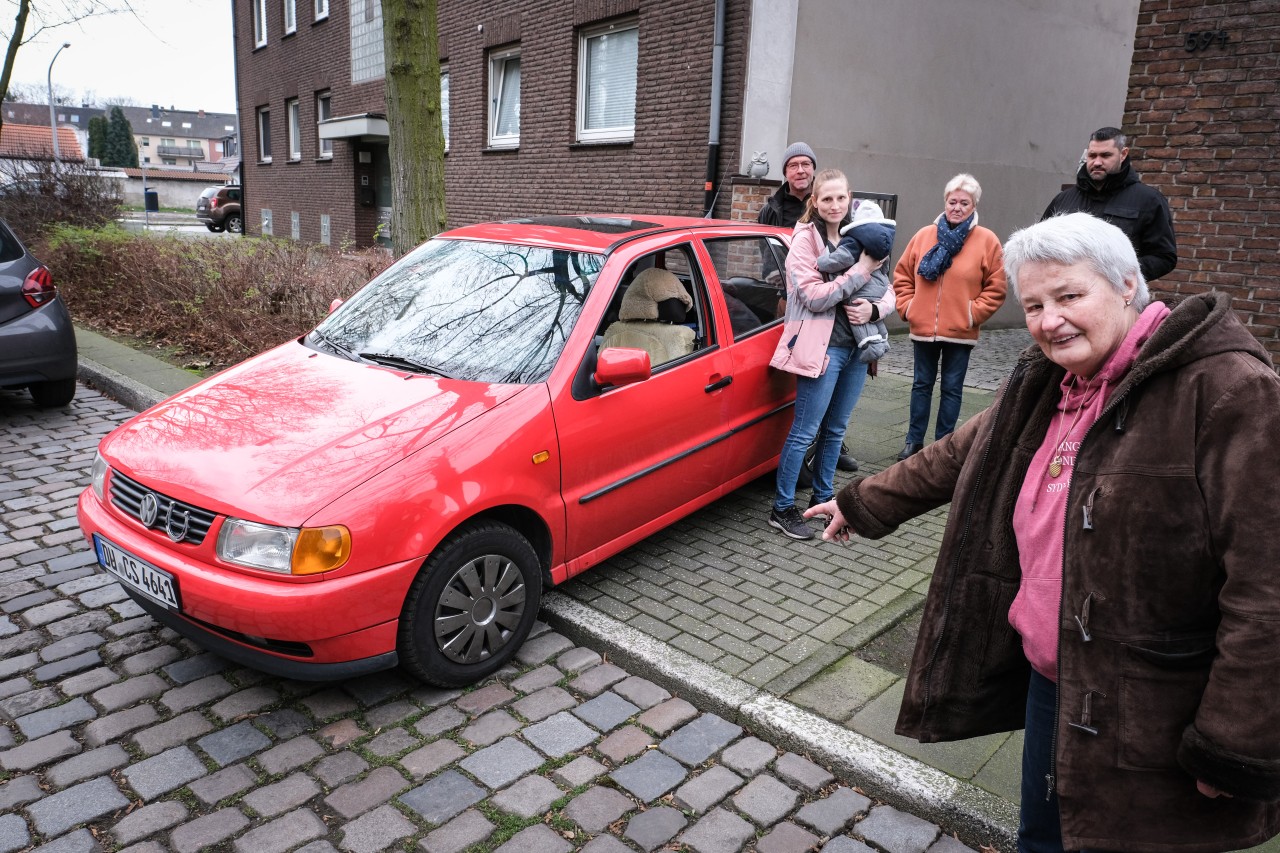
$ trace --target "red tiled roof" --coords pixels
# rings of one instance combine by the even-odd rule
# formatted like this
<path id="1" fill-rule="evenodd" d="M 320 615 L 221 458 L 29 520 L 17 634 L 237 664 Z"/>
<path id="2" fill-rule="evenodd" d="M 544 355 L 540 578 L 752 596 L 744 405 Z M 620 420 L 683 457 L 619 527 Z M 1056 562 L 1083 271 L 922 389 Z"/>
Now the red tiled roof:
<path id="1" fill-rule="evenodd" d="M 51 134 L 48 126 L 25 125 L 5 122 L 0 130 L 0 157 L 12 159 L 47 160 L 52 158 Z M 84 157 L 73 128 L 59 126 L 58 131 L 59 157 L 68 161 L 83 161 Z"/>

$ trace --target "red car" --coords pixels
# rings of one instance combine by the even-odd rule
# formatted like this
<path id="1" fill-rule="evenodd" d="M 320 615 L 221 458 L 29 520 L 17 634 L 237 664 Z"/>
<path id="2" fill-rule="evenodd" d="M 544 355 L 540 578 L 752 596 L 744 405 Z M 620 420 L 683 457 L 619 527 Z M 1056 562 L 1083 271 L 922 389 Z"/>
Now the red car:
<path id="1" fill-rule="evenodd" d="M 532 627 L 543 588 L 558 584 L 775 467 L 792 415 L 794 380 L 766 367 L 780 336 L 781 280 L 788 234 L 762 226 L 689 218 L 566 216 L 525 219 L 459 228 L 426 242 L 377 277 L 308 334 L 235 366 L 131 419 L 103 440 L 79 508 L 79 521 L 102 566 L 156 619 L 229 659 L 283 676 L 306 679 L 343 678 L 398 665 L 425 681 L 447 686 L 477 682 L 509 661 Z M 677 341 L 651 365 L 651 349 L 602 346 L 615 322 Z M 670 324 L 638 318 L 651 283 L 682 291 L 661 304 Z"/>

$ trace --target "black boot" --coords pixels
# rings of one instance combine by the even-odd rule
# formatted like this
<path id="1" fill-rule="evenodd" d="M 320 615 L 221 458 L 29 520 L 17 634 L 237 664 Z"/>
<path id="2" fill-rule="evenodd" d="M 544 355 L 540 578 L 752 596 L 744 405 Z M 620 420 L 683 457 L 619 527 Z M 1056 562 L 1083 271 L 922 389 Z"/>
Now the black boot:
<path id="1" fill-rule="evenodd" d="M 859 463 L 850 453 L 846 445 L 842 443 L 840 456 L 838 458 L 837 469 L 848 472 L 856 472 L 859 468 Z"/>
<path id="2" fill-rule="evenodd" d="M 907 442 L 897 456 L 897 460 L 901 461 L 906 459 L 922 450 L 923 445 L 918 443 Z"/>

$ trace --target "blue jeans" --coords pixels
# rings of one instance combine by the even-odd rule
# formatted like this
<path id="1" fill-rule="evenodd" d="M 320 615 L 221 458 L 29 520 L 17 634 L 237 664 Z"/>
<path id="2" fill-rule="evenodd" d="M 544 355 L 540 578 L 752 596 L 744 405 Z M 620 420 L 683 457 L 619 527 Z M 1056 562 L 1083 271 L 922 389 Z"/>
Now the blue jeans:
<path id="1" fill-rule="evenodd" d="M 1057 685 L 1032 669 L 1027 700 L 1022 766 L 1020 819 L 1018 834 L 1018 853 L 1063 853 L 1057 794 L 1048 794 L 1047 775 L 1053 772 L 1051 764 L 1054 732 L 1056 725 Z"/>
<path id="2" fill-rule="evenodd" d="M 940 362 L 942 367 L 940 401 L 935 434 L 935 441 L 954 431 L 960 410 L 965 376 L 972 347 L 948 342 L 926 342 L 914 341 L 914 375 L 911 395 L 909 428 L 906 439 L 907 443 L 922 445 L 927 427 L 934 386 Z"/>
<path id="3" fill-rule="evenodd" d="M 834 495 L 834 477 L 845 431 L 867 378 L 867 365 L 858 361 L 853 349 L 845 347 L 831 347 L 827 349 L 828 363 L 826 371 L 816 378 L 797 377 L 797 391 L 793 424 L 783 447 L 779 464 L 774 509 L 780 511 L 794 505 L 797 481 L 807 449 L 818 438 L 812 487 L 813 495 L 823 501 L 830 500 Z"/>

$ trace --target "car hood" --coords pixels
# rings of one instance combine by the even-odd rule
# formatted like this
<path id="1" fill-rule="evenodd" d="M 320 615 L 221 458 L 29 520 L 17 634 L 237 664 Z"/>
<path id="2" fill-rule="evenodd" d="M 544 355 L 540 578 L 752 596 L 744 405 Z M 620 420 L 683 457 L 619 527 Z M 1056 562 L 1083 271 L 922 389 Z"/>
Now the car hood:
<path id="1" fill-rule="evenodd" d="M 257 356 L 159 404 L 118 428 L 102 443 L 102 452 L 113 468 L 166 495 L 218 512 L 284 526 L 300 526 L 314 513 L 355 486 L 517 394 L 524 386 L 456 381 L 354 362 L 312 350 L 294 341 Z"/>

